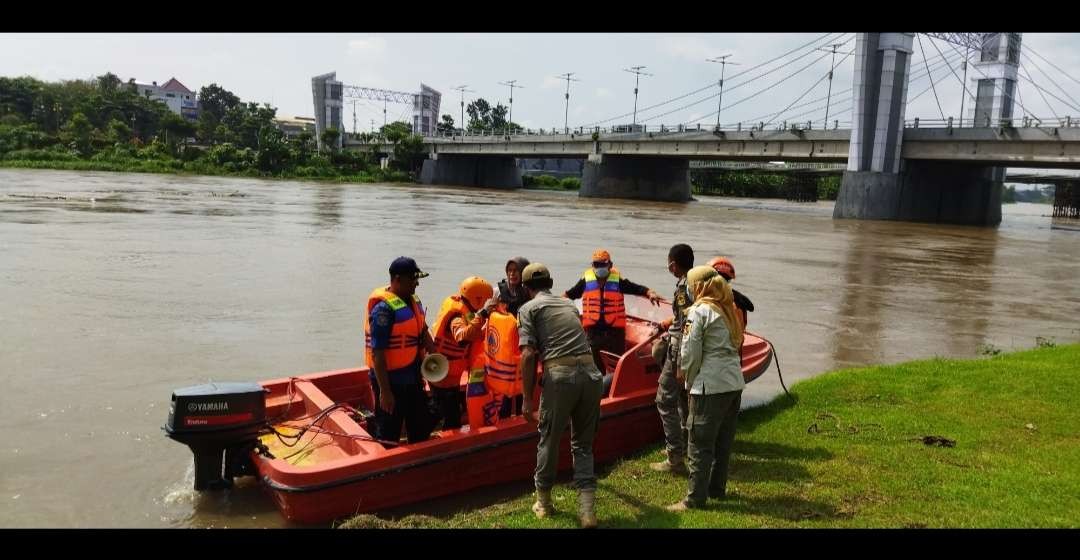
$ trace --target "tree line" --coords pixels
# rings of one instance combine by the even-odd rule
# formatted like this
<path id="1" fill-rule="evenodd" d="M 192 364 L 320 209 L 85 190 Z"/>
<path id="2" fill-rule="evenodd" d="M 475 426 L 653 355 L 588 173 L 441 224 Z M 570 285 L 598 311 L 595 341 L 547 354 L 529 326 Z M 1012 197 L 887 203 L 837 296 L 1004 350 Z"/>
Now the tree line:
<path id="1" fill-rule="evenodd" d="M 396 145 L 390 170 L 382 170 L 370 155 L 335 149 L 341 132 L 333 128 L 323 131 L 324 145 L 331 147 L 320 153 L 312 135 L 306 131 L 290 139 L 275 125 L 276 109 L 268 104 L 242 101 L 238 96 L 215 83 L 199 89 L 199 119 L 194 123 L 172 112 L 164 103 L 139 94 L 133 81 L 124 84 L 115 74 L 107 73 L 94 79 L 46 82 L 30 77 L 0 78 L 0 165 L 12 166 L 147 171 L 294 177 L 337 177 L 364 180 L 406 180 L 417 171 L 424 158 L 422 139 L 412 133 L 410 124 L 398 121 L 384 126 L 376 135 Z"/>

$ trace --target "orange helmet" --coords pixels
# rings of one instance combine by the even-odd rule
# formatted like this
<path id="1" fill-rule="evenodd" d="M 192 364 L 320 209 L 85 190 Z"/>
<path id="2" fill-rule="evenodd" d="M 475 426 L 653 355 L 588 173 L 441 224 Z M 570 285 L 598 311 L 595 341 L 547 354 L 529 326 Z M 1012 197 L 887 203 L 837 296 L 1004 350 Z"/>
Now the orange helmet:
<path id="1" fill-rule="evenodd" d="M 611 257 L 609 252 L 603 249 L 598 249 L 592 253 L 592 262 L 611 262 Z"/>
<path id="2" fill-rule="evenodd" d="M 489 299 L 493 297 L 494 291 L 490 283 L 478 276 L 472 276 L 465 279 L 460 286 L 460 295 L 467 301 L 474 311 L 482 308 Z"/>
<path id="3" fill-rule="evenodd" d="M 707 265 L 712 267 L 721 275 L 726 279 L 730 281 L 735 279 L 735 272 L 733 263 L 725 257 L 721 256 L 711 258 Z"/>

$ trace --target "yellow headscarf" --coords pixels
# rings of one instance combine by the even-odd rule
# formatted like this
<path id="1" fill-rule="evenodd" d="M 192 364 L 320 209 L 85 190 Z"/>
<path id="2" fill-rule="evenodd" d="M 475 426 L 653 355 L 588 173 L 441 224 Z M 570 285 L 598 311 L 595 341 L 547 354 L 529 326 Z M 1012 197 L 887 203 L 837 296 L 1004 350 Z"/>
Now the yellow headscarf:
<path id="1" fill-rule="evenodd" d="M 732 344 L 737 351 L 741 348 L 743 340 L 743 329 L 735 307 L 732 291 L 729 283 L 710 266 L 698 266 L 690 270 L 687 275 L 687 285 L 693 297 L 695 304 L 702 303 L 709 305 L 722 315 L 729 331 Z"/>

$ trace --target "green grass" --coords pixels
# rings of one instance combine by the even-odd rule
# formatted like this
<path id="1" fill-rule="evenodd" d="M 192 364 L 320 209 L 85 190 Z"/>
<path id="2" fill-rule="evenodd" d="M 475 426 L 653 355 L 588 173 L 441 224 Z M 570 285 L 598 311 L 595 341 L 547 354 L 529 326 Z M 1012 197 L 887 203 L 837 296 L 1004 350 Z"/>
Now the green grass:
<path id="1" fill-rule="evenodd" d="M 794 386 L 795 403 L 783 396 L 765 406 L 742 412 L 732 459 L 727 501 L 710 501 L 706 509 L 676 515 L 663 509 L 686 494 L 686 480 L 650 471 L 648 463 L 662 459 L 660 445 L 602 470 L 596 506 L 603 527 L 1080 527 L 1080 345 L 1061 345 L 972 360 L 933 359 L 890 366 L 858 368 L 829 373 Z M 576 492 L 566 484 L 558 484 L 554 493 L 559 514 L 549 521 L 534 519 L 526 483 L 519 497 L 439 517 L 412 515 L 396 519 L 366 515 L 347 520 L 341 527 L 465 527 L 576 528 Z M 924 444 L 923 436 L 940 436 L 956 442 L 953 448 Z"/>

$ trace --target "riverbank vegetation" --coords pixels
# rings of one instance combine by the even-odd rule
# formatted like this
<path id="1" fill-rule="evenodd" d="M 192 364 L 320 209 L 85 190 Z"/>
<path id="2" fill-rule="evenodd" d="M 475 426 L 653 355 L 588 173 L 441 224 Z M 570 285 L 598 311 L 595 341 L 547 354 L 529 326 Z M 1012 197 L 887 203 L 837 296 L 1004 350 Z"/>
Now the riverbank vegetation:
<path id="1" fill-rule="evenodd" d="M 820 200 L 836 200 L 841 181 L 840 175 L 827 175 L 816 173 L 788 172 L 769 172 L 761 170 L 707 170 L 700 169 L 690 171 L 692 190 L 694 195 L 763 198 L 782 198 L 805 201 Z"/>
<path id="2" fill-rule="evenodd" d="M 710 501 L 708 508 L 678 515 L 664 510 L 686 492 L 686 480 L 652 471 L 647 464 L 662 458 L 662 445 L 601 470 L 596 508 L 602 527 L 1071 527 L 1080 525 L 1080 388 L 1080 345 L 1061 346 L 1042 338 L 1037 349 L 970 360 L 931 359 L 895 365 L 857 368 L 833 372 L 792 386 L 793 400 L 783 395 L 766 406 L 742 411 L 732 458 L 727 501 Z M 344 522 L 340 527 L 506 527 L 571 528 L 576 526 L 576 493 L 564 480 L 555 488 L 556 517 L 540 521 L 531 512 L 530 484 L 522 483 L 512 498 L 440 517 L 412 514 L 401 517 L 361 515 Z"/>
<path id="3" fill-rule="evenodd" d="M 565 177 L 561 179 L 550 175 L 522 175 L 522 184 L 523 188 L 543 190 L 578 190 L 581 186 L 581 179 L 577 177 Z"/>
<path id="4" fill-rule="evenodd" d="M 335 149 L 341 132 L 334 129 L 324 131 L 321 140 L 326 148 L 318 152 L 316 140 L 307 131 L 290 138 L 275 123 L 276 109 L 268 105 L 241 101 L 236 95 L 213 83 L 199 90 L 199 121 L 190 121 L 170 111 L 163 103 L 138 95 L 133 83 L 124 83 L 111 73 L 86 81 L 45 82 L 28 77 L 0 78 L 0 167 L 61 169 L 319 179 L 365 182 L 413 180 L 424 157 L 422 141 L 405 122 L 389 123 L 371 137 L 394 145 L 394 156 L 385 170 L 370 155 Z"/>

